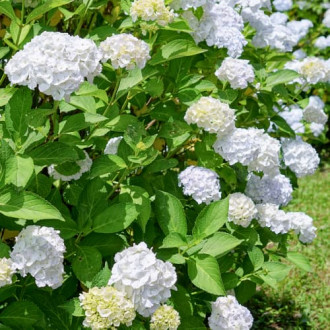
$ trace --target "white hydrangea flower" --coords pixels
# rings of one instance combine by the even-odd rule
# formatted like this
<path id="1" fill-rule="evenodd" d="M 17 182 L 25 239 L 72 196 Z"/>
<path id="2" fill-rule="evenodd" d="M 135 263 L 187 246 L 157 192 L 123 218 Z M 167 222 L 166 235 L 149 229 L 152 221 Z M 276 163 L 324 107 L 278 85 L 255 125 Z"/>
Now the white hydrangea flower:
<path id="1" fill-rule="evenodd" d="M 28 274 L 30 274 L 35 278 L 36 284 L 39 287 L 49 286 L 54 289 L 60 287 L 62 283 L 64 270 L 63 263 L 64 258 L 63 255 L 66 250 L 63 239 L 59 235 L 60 232 L 50 227 L 43 227 L 32 225 L 23 229 L 16 238 L 16 242 L 11 253 L 11 259 L 13 263 L 13 267 L 19 271 L 20 275 L 24 277 Z"/>
<path id="2" fill-rule="evenodd" d="M 312 146 L 305 142 L 301 140 L 292 139 L 288 139 L 282 142 L 283 155 L 284 161 L 286 166 L 287 166 L 295 173 L 297 177 L 301 177 L 313 174 L 316 170 L 319 164 L 320 159 L 316 151 Z"/>
<path id="3" fill-rule="evenodd" d="M 174 12 L 167 7 L 166 8 L 164 0 L 135 0 L 132 4 L 130 11 L 131 16 L 134 23 L 139 18 L 145 21 L 156 21 L 159 25 L 164 26 L 173 21 L 174 17 Z"/>
<path id="4" fill-rule="evenodd" d="M 313 23 L 310 20 L 306 19 L 302 19 L 304 20 L 296 21 L 294 20 L 287 23 L 287 25 L 286 25 L 292 33 L 296 38 L 296 43 L 297 43 L 303 38 L 306 36 L 309 30 L 309 29 L 313 27 Z"/>
<path id="5" fill-rule="evenodd" d="M 254 203 L 253 203 L 252 199 L 241 193 L 234 193 L 229 195 L 229 202 L 228 221 L 232 222 L 243 227 L 248 227 L 253 219 L 257 215 L 257 210 Z"/>
<path id="6" fill-rule="evenodd" d="M 0 258 L 0 288 L 4 286 L 12 284 L 12 277 L 15 272 L 15 268 L 13 265 L 12 260 L 4 257 L 2 258 Z"/>
<path id="7" fill-rule="evenodd" d="M 25 8 L 35 8 L 41 1 L 39 0 L 25 0 Z M 22 0 L 13 0 L 13 3 L 22 3 Z"/>
<path id="8" fill-rule="evenodd" d="M 147 43 L 137 38 L 130 34 L 118 34 L 107 38 L 106 40 L 100 43 L 100 50 L 103 56 L 102 61 L 105 62 L 110 59 L 112 65 L 115 69 L 122 68 L 126 68 L 127 70 L 131 70 L 137 67 L 141 69 L 145 67 L 147 61 L 151 58 L 149 54 L 150 49 Z"/>
<path id="9" fill-rule="evenodd" d="M 235 125 L 235 111 L 228 106 L 230 105 L 223 103 L 219 100 L 211 97 L 201 97 L 198 101 L 189 107 L 186 112 L 184 119 L 189 124 L 197 124 L 197 126 L 211 133 L 217 133 L 218 136 L 225 135 L 229 133 L 234 129 Z"/>
<path id="10" fill-rule="evenodd" d="M 109 140 L 104 150 L 104 154 L 109 154 L 113 155 L 117 154 L 119 145 L 123 138 L 124 137 L 120 136 L 118 137 L 114 137 L 110 139 Z"/>
<path id="11" fill-rule="evenodd" d="M 153 330 L 177 330 L 181 322 L 180 321 L 180 317 L 178 312 L 171 306 L 166 305 L 162 305 L 155 311 L 151 318 L 150 323 L 150 329 Z"/>
<path id="12" fill-rule="evenodd" d="M 86 151 L 84 151 L 85 157 L 85 158 L 76 162 L 77 166 L 80 168 L 78 172 L 74 173 L 71 175 L 65 175 L 58 172 L 55 165 L 50 165 L 47 170 L 48 170 L 48 174 L 56 180 L 68 181 L 80 179 L 83 174 L 89 171 L 92 165 L 92 161 Z"/>
<path id="13" fill-rule="evenodd" d="M 273 3 L 274 6 L 277 11 L 287 11 L 291 9 L 293 5 L 293 4 L 292 0 L 274 0 Z"/>
<path id="14" fill-rule="evenodd" d="M 264 204 L 257 204 L 256 207 L 258 211 L 257 219 L 261 227 L 268 227 L 272 231 L 277 234 L 284 234 L 290 231 L 291 227 L 291 223 L 290 218 L 283 210 L 279 210 L 279 206 L 271 203 Z"/>
<path id="15" fill-rule="evenodd" d="M 23 50 L 18 51 L 9 61 L 5 67 L 5 71 L 11 83 L 26 86 L 33 90 L 38 86 L 39 90 L 46 95 L 51 95 L 56 100 L 61 100 L 64 96 L 67 100 L 73 92 L 76 91 L 86 78 L 91 82 L 95 76 L 100 74 L 102 67 L 100 63 L 101 55 L 93 41 L 88 39 L 83 39 L 77 36 L 71 36 L 67 33 L 53 32 L 44 32 L 40 35 L 35 37 L 29 42 L 25 44 Z"/>
<path id="16" fill-rule="evenodd" d="M 270 0 L 230 0 L 239 6 L 240 7 L 244 9 L 248 8 L 254 10 L 254 11 L 258 10 L 262 8 L 269 9 L 269 10 L 271 9 L 271 5 Z"/>
<path id="17" fill-rule="evenodd" d="M 327 10 L 324 15 L 324 17 L 322 23 L 324 25 L 326 26 L 324 27 L 330 28 L 330 9 L 327 9 Z"/>
<path id="18" fill-rule="evenodd" d="M 211 330 L 234 330 L 232 329 L 249 330 L 252 326 L 253 322 L 253 318 L 249 310 L 245 307 L 239 304 L 234 296 L 229 295 L 225 297 L 218 297 L 216 301 L 212 303 L 212 311 L 210 316 L 208 319 L 208 323 Z"/>
<path id="19" fill-rule="evenodd" d="M 321 50 L 325 49 L 330 47 L 330 35 L 326 36 L 328 37 L 323 36 L 319 37 L 315 40 L 314 46 L 320 49 Z"/>
<path id="20" fill-rule="evenodd" d="M 278 205 L 286 205 L 291 201 L 293 189 L 289 179 L 285 176 L 281 174 L 271 177 L 265 175 L 261 178 L 251 173 L 248 177 L 247 186 L 246 184 L 245 194 L 251 198 L 255 203 L 270 203 Z"/>
<path id="21" fill-rule="evenodd" d="M 247 87 L 249 82 L 253 82 L 255 77 L 253 67 L 250 65 L 248 60 L 234 59 L 229 57 L 225 59 L 215 73 L 219 80 L 225 81 L 229 81 L 230 84 L 233 89 L 243 89 Z"/>
<path id="22" fill-rule="evenodd" d="M 316 236 L 316 227 L 313 226 L 313 219 L 304 213 L 302 212 L 288 212 L 287 215 L 291 222 L 291 228 L 296 232 L 294 233 L 299 234 L 299 240 L 304 243 L 311 243 L 314 239 Z"/>
<path id="23" fill-rule="evenodd" d="M 311 130 L 313 135 L 316 137 L 320 136 L 324 130 L 325 128 L 325 126 L 321 124 L 313 123 L 311 123 L 310 126 L 310 130 Z"/>
<path id="24" fill-rule="evenodd" d="M 287 123 L 296 134 L 305 132 L 305 127 L 301 121 L 302 121 L 303 117 L 303 110 L 299 107 L 296 105 L 292 105 L 292 106 L 283 108 L 285 110 L 278 113 L 282 118 L 284 118 Z"/>
<path id="25" fill-rule="evenodd" d="M 121 324 L 125 324 L 127 326 L 131 326 L 136 316 L 133 303 L 129 300 L 125 298 L 125 294 L 110 286 L 100 288 L 94 287 L 89 290 L 89 292 L 84 292 L 79 295 L 80 304 L 84 311 L 86 316 L 83 322 L 83 326 L 91 328 L 92 330 L 101 329 L 117 329 Z"/>
<path id="26" fill-rule="evenodd" d="M 158 308 L 162 304 L 172 295 L 170 290 L 175 289 L 177 277 L 175 269 L 171 263 L 162 261 L 156 258 L 156 255 L 147 246 L 143 241 L 139 245 L 134 245 L 115 255 L 115 263 L 112 269 L 112 274 L 108 285 L 113 285 L 116 289 L 126 294 L 126 297 L 132 301 L 137 312 L 146 317 L 152 315 Z"/>
<path id="27" fill-rule="evenodd" d="M 324 104 L 320 97 L 316 96 L 310 96 L 308 106 L 304 108 L 303 115 L 304 118 L 307 122 L 320 124 L 324 126 L 327 123 L 328 117 L 323 110 L 325 105 Z"/>
<path id="28" fill-rule="evenodd" d="M 183 193 L 188 196 L 192 196 L 193 199 L 199 204 L 203 203 L 210 204 L 211 202 L 219 200 L 221 197 L 220 185 L 219 178 L 216 172 L 206 168 L 194 166 L 190 166 L 180 173 L 178 177 L 179 182 L 178 183 L 179 187 L 183 187 Z"/>
<path id="29" fill-rule="evenodd" d="M 306 52 L 301 49 L 299 49 L 297 50 L 292 53 L 293 57 L 297 60 L 301 60 L 305 58 L 307 56 Z"/>
<path id="30" fill-rule="evenodd" d="M 252 128 L 245 129 L 237 128 L 227 135 L 223 137 L 217 139 L 213 146 L 214 150 L 219 154 L 232 165 L 236 163 L 240 163 L 245 166 L 251 163 L 257 156 L 259 150 L 259 146 L 257 142 L 263 134 L 263 130 Z"/>
<path id="31" fill-rule="evenodd" d="M 244 21 L 247 22 L 254 28 L 258 31 L 264 30 L 268 30 L 273 28 L 273 23 L 271 20 L 270 16 L 266 15 L 263 10 L 254 10 L 251 8 L 247 7 L 242 10 L 242 16 Z"/>
<path id="32" fill-rule="evenodd" d="M 174 0 L 173 2 L 172 0 L 171 7 L 172 7 L 177 10 L 178 9 L 182 8 L 183 10 L 187 10 L 191 8 L 196 9 L 199 7 L 204 6 L 206 3 L 207 5 L 207 0 Z"/>

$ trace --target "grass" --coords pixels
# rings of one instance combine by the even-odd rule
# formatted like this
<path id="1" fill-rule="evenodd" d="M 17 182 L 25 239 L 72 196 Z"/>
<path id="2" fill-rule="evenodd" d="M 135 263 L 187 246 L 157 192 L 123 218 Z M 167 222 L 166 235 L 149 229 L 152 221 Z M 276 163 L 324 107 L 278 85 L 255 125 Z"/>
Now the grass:
<path id="1" fill-rule="evenodd" d="M 330 199 L 329 195 L 330 187 L 330 166 L 327 165 L 312 176 L 303 178 L 299 180 L 299 189 L 295 191 L 293 200 L 286 209 L 288 211 L 303 211 L 314 219 L 314 225 L 318 228 L 317 233 L 317 237 L 312 244 L 305 246 L 297 242 L 293 243 L 288 250 L 293 251 L 298 251 L 307 256 L 314 270 L 309 273 L 305 273 L 294 266 L 287 278 L 279 285 L 279 290 L 276 291 L 265 286 L 261 287 L 255 297 L 248 305 L 254 315 L 255 320 L 254 329 L 330 329 L 330 309 L 329 252 L 330 249 L 328 219 L 330 212 Z"/>

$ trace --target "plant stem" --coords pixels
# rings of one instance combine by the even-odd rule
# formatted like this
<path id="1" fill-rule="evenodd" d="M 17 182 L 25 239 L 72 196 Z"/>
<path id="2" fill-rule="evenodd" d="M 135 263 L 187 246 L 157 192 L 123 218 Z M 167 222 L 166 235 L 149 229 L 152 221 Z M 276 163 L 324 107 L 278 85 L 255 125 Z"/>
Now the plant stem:
<path id="1" fill-rule="evenodd" d="M 92 5 L 93 1 L 94 0 L 89 0 L 87 3 L 84 13 L 80 16 L 80 20 L 79 21 L 76 29 L 74 33 L 74 35 L 79 35 L 80 32 L 85 20 L 85 17 L 90 6 Z"/>

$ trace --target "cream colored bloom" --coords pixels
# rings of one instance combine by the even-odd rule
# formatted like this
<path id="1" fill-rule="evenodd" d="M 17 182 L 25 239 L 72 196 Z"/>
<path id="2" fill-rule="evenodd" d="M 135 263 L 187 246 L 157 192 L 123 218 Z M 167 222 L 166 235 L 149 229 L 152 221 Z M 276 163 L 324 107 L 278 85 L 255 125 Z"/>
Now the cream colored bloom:
<path id="1" fill-rule="evenodd" d="M 95 287 L 90 289 L 89 292 L 84 292 L 79 295 L 80 304 L 85 312 L 85 320 L 83 321 L 83 325 L 92 329 L 117 329 L 121 324 L 125 324 L 127 326 L 131 326 L 136 315 L 133 304 L 130 300 L 126 299 L 124 293 L 121 292 L 110 286 L 99 288 Z"/>
<path id="2" fill-rule="evenodd" d="M 12 283 L 12 277 L 15 272 L 14 268 L 10 259 L 3 257 L 4 258 L 0 258 L 0 287 L 2 287 L 8 285 Z"/>
<path id="3" fill-rule="evenodd" d="M 162 306 L 158 308 L 152 316 L 151 318 L 150 327 L 151 330 L 177 330 L 180 324 L 180 317 L 178 312 L 171 306 L 166 305 L 162 305 Z"/>

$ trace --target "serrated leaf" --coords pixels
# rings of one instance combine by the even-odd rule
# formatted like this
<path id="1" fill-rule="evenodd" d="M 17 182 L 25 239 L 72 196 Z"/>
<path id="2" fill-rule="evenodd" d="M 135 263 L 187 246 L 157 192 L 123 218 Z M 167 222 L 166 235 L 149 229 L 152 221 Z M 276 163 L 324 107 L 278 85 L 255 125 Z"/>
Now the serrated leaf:
<path id="1" fill-rule="evenodd" d="M 10 18 L 11 20 L 16 21 L 20 21 L 16 15 L 15 14 L 14 10 L 10 1 L 1 1 L 0 4 L 0 14 L 3 14 Z"/>
<path id="2" fill-rule="evenodd" d="M 307 272 L 311 272 L 312 270 L 312 268 L 308 259 L 303 255 L 297 252 L 287 252 L 287 254 L 286 258 L 298 267 Z"/>
<path id="3" fill-rule="evenodd" d="M 14 155 L 7 159 L 5 165 L 5 184 L 13 184 L 18 187 L 24 187 L 26 186 L 34 171 L 34 164 L 32 158 L 22 155 Z"/>
<path id="4" fill-rule="evenodd" d="M 98 177 L 102 175 L 109 174 L 116 172 L 127 167 L 127 166 L 124 160 L 120 157 L 116 155 L 102 155 L 102 156 L 98 158 L 94 161 L 90 171 L 90 178 L 94 178 Z"/>
<path id="5" fill-rule="evenodd" d="M 287 276 L 291 269 L 291 267 L 282 263 L 278 262 L 265 262 L 263 265 L 263 269 L 266 270 L 266 275 L 270 276 L 271 277 L 278 281 L 281 281 Z"/>
<path id="6" fill-rule="evenodd" d="M 91 282 L 89 287 L 91 288 L 93 287 L 97 287 L 99 288 L 107 286 L 110 278 L 111 276 L 111 272 L 108 266 L 108 263 L 106 262 L 104 267 L 101 271 L 97 273 Z"/>
<path id="7" fill-rule="evenodd" d="M 296 71 L 290 70 L 284 69 L 286 70 L 279 70 L 270 74 L 269 75 L 266 80 L 266 86 L 269 87 L 276 86 L 274 85 L 284 84 L 292 81 L 300 76 Z"/>
<path id="8" fill-rule="evenodd" d="M 254 270 L 257 270 L 261 268 L 264 262 L 264 255 L 262 251 L 262 250 L 255 246 L 250 250 L 248 250 L 248 255 L 251 262 L 254 268 Z"/>
<path id="9" fill-rule="evenodd" d="M 77 317 L 81 317 L 85 316 L 84 310 L 83 309 L 80 304 L 80 302 L 78 298 L 73 298 L 73 299 L 69 301 L 64 304 L 58 306 L 58 307 L 63 309 L 69 313 L 71 315 Z"/>
<path id="10" fill-rule="evenodd" d="M 160 245 L 161 250 L 163 248 L 177 248 L 188 245 L 186 240 L 185 237 L 178 233 L 171 233 L 165 237 L 161 246 Z"/>

